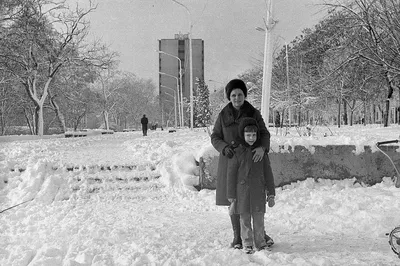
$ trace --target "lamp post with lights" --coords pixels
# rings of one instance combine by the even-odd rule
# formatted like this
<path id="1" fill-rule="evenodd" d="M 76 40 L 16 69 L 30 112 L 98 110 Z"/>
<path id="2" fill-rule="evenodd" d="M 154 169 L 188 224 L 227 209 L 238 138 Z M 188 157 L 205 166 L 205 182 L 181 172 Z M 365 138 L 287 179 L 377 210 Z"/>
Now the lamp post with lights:
<path id="1" fill-rule="evenodd" d="M 178 111 L 180 119 L 180 124 L 182 128 L 184 125 L 184 120 L 183 101 L 183 90 L 182 85 L 183 87 L 182 80 L 182 74 L 183 76 L 182 69 L 182 62 L 180 58 L 174 55 L 164 52 L 165 51 L 155 50 L 160 54 L 165 54 L 165 55 L 173 57 L 177 59 L 179 63 L 179 83 L 178 102 Z M 180 102 L 180 107 L 179 105 Z"/>
<path id="2" fill-rule="evenodd" d="M 175 128 L 179 127 L 178 126 L 177 108 L 177 102 L 176 91 L 173 89 L 169 87 L 162 85 L 161 86 L 161 87 L 166 88 L 172 90 L 174 94 L 172 95 L 166 92 L 163 92 L 166 94 L 174 98 L 174 107 L 175 123 Z"/>
<path id="3" fill-rule="evenodd" d="M 272 30 L 274 26 L 275 22 L 272 18 L 272 0 L 269 0 L 267 7 L 266 18 L 264 21 L 265 25 L 265 29 L 258 27 L 256 29 L 261 31 L 265 31 L 264 55 L 263 72 L 262 98 L 261 101 L 261 113 L 263 118 L 264 118 L 267 129 L 269 126 L 269 117 L 270 95 L 272 75 L 272 51 L 271 46 Z"/>
<path id="4" fill-rule="evenodd" d="M 191 17 L 191 13 L 189 9 L 183 4 L 179 2 L 176 0 L 172 0 L 172 1 L 185 8 L 189 16 L 189 32 L 188 36 L 189 40 L 189 63 L 190 75 L 189 79 L 190 87 L 190 127 L 193 131 L 194 116 L 193 118 L 194 111 L 193 94 L 193 64 L 192 45 L 192 38 L 191 34 L 193 25 L 192 24 Z"/>
<path id="5" fill-rule="evenodd" d="M 179 91 L 179 86 L 178 82 L 179 84 L 178 78 L 174 76 L 163 72 L 159 72 L 159 74 L 174 78 L 176 79 L 176 85 L 177 83 L 176 87 L 176 91 Z M 164 87 L 166 86 L 160 85 Z"/>

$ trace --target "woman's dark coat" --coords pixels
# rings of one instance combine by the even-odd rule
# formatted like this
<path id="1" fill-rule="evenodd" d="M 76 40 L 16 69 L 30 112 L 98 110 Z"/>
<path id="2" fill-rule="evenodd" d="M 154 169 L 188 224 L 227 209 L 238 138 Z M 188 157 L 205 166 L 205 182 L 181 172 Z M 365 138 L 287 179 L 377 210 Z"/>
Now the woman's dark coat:
<path id="1" fill-rule="evenodd" d="M 231 102 L 229 103 L 221 110 L 215 123 L 211 137 L 211 142 L 213 146 L 220 154 L 218 163 L 216 193 L 216 205 L 230 206 L 230 204 L 227 198 L 227 172 L 228 158 L 221 153 L 225 147 L 238 140 L 238 126 L 241 119 L 245 117 L 252 117 L 257 121 L 260 131 L 261 141 L 261 145 L 264 149 L 266 153 L 269 151 L 270 145 L 270 134 L 266 127 L 263 119 L 259 111 L 246 101 L 241 107 L 236 120 L 234 114 L 234 108 Z M 266 155 L 262 160 L 270 160 Z"/>
<path id="2" fill-rule="evenodd" d="M 265 213 L 266 199 L 266 195 L 275 195 L 275 188 L 273 176 L 267 153 L 262 160 L 258 162 L 254 162 L 252 158 L 254 153 L 251 151 L 260 144 L 258 141 L 251 147 L 244 141 L 244 137 L 242 138 L 239 137 L 240 146 L 236 150 L 235 155 L 228 161 L 227 178 L 227 198 L 236 199 L 236 208 L 233 212 L 238 214 L 260 212 Z M 238 132 L 239 131 L 242 137 L 245 126 L 251 124 L 256 124 L 255 120 L 250 118 L 246 118 L 241 121 Z"/>

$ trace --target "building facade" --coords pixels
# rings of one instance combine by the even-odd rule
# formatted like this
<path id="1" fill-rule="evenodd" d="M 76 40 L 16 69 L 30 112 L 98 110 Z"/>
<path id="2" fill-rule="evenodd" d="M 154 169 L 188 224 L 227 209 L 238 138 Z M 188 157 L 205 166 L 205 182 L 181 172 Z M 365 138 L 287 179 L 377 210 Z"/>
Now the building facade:
<path id="1" fill-rule="evenodd" d="M 168 109 L 170 114 L 174 99 L 171 95 L 175 94 L 180 100 L 180 69 L 182 72 L 182 91 L 184 102 L 190 103 L 190 60 L 189 41 L 188 34 L 175 34 L 175 39 L 163 39 L 159 40 L 159 86 L 160 102 L 161 108 Z M 201 39 L 192 39 L 193 75 L 193 92 L 196 96 L 196 77 L 204 81 L 204 41 Z M 184 117 L 185 125 L 188 125 L 189 115 L 186 111 L 188 109 L 185 105 L 184 110 Z M 179 91 L 179 95 L 175 93 Z"/>

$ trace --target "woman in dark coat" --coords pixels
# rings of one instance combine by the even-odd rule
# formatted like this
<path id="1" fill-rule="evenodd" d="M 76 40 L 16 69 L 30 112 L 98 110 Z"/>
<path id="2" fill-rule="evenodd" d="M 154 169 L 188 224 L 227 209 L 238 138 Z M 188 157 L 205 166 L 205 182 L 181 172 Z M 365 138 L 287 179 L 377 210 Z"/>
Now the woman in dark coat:
<path id="1" fill-rule="evenodd" d="M 264 154 L 269 152 L 270 144 L 270 134 L 266 127 L 263 119 L 259 111 L 253 107 L 250 103 L 245 100 L 247 96 L 247 88 L 244 82 L 239 79 L 233 79 L 225 87 L 226 96 L 230 102 L 221 110 L 215 123 L 211 137 L 211 142 L 213 146 L 220 154 L 218 163 L 216 193 L 216 205 L 225 206 L 231 205 L 227 198 L 227 167 L 229 158 L 233 158 L 234 150 L 237 145 L 238 131 L 238 126 L 242 117 L 251 117 L 256 120 L 260 130 L 260 137 L 261 145 L 254 150 L 253 161 L 256 162 L 263 160 Z M 230 246 L 237 248 L 242 248 L 242 244 L 240 232 L 240 216 L 237 214 L 230 214 L 230 217 L 234 234 L 234 239 Z M 267 240 L 267 244 L 272 245 L 273 241 L 270 237 L 266 235 Z M 268 157 L 264 158 L 269 160 Z M 270 167 L 269 170 L 272 174 Z"/>

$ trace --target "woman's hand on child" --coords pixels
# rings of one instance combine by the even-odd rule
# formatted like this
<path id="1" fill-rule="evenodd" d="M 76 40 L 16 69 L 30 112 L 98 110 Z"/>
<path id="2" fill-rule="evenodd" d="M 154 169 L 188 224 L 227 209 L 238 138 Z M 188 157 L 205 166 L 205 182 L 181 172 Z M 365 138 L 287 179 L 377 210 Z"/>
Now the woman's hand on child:
<path id="1" fill-rule="evenodd" d="M 270 195 L 267 197 L 268 207 L 272 208 L 275 204 L 275 197 L 274 195 Z"/>
<path id="2" fill-rule="evenodd" d="M 254 154 L 252 158 L 254 162 L 258 162 L 262 160 L 264 156 L 264 151 L 263 147 L 258 147 L 251 151 L 255 153 Z"/>

